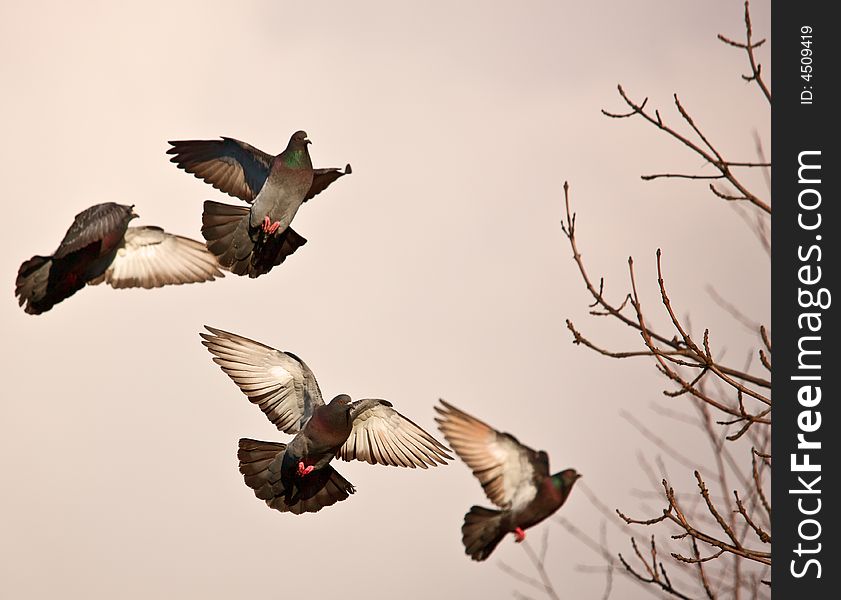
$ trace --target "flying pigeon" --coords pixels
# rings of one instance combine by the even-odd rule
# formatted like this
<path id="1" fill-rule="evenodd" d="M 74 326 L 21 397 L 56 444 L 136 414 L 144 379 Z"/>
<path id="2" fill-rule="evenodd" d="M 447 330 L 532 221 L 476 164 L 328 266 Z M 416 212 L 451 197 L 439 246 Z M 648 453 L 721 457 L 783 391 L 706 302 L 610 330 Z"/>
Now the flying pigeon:
<path id="1" fill-rule="evenodd" d="M 441 400 L 442 407 L 434 406 L 439 415 L 435 419 L 445 438 L 456 453 L 471 469 L 482 485 L 489 500 L 503 510 L 495 510 L 473 505 L 466 515 L 462 531 L 466 554 L 476 561 L 485 560 L 508 533 L 513 532 L 518 543 L 525 539 L 525 529 L 533 526 L 550 516 L 564 504 L 574 483 L 581 476 L 572 468 L 550 475 L 548 454 L 542 450 L 538 452 L 522 444 L 511 434 L 497 431 L 485 423 Z"/>
<path id="2" fill-rule="evenodd" d="M 200 242 L 168 233 L 156 226 L 128 227 L 129 221 L 138 216 L 131 206 L 103 202 L 78 213 L 53 256 L 35 256 L 23 263 L 17 273 L 15 294 L 28 314 L 40 314 L 49 310 L 56 304 L 73 295 L 87 284 L 94 285 L 105 282 L 115 288 L 142 287 L 148 289 L 167 285 L 209 281 L 223 275 L 215 258 Z"/>
<path id="3" fill-rule="evenodd" d="M 248 486 L 254 490 L 256 496 L 278 511 L 296 514 L 314 512 L 343 500 L 355 491 L 354 487 L 329 464 L 334 457 L 347 461 L 355 459 L 370 463 L 424 469 L 452 460 L 447 448 L 414 423 L 392 408 L 392 404 L 386 400 L 368 399 L 353 401 L 345 393 L 335 397 L 326 405 L 313 373 L 301 359 L 289 352 L 283 352 L 241 336 L 206 326 L 209 333 L 201 332 L 202 342 L 214 356 L 214 360 L 222 369 L 279 430 L 295 435 L 288 444 L 239 439 L 239 468 Z"/>
<path id="4" fill-rule="evenodd" d="M 291 229 L 290 224 L 301 204 L 323 191 L 336 179 L 352 172 L 349 164 L 342 170 L 335 168 L 313 169 L 307 146 L 311 143 L 304 131 L 297 131 L 292 135 L 285 150 L 275 157 L 236 139 L 224 137 L 218 140 L 169 141 L 172 147 L 166 153 L 174 155 L 169 161 L 220 190 L 252 205 L 248 208 L 208 201 L 204 205 L 202 233 L 206 240 L 208 249 L 217 257 L 222 265 L 238 275 L 248 275 L 253 278 L 268 272 L 297 250 L 307 240 Z"/>

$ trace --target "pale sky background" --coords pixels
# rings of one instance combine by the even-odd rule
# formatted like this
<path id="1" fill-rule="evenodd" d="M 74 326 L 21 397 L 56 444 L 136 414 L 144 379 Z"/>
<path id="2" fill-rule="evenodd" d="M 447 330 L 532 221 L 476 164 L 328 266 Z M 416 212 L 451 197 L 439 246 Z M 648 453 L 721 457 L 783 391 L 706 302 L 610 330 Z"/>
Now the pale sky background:
<path id="1" fill-rule="evenodd" d="M 741 220 L 695 181 L 640 181 L 640 173 L 704 169 L 699 160 L 640 121 L 606 119 L 598 109 L 623 110 L 616 83 L 678 123 L 670 95 L 676 91 L 704 129 L 734 161 L 755 159 L 753 131 L 761 131 L 767 155 L 770 112 L 759 92 L 738 78 L 748 68 L 745 55 L 716 41 L 716 33 L 743 36 L 741 0 L 632 2 L 186 2 L 9 2 L 0 7 L 4 192 L 2 330 L 0 594 L 3 598 L 294 598 L 318 590 L 317 598 L 510 598 L 515 591 L 539 596 L 501 571 L 500 562 L 531 573 L 526 554 L 508 538 L 484 564 L 464 556 L 459 528 L 470 504 L 490 505 L 464 463 L 425 471 L 337 462 L 336 467 L 359 490 L 349 500 L 301 518 L 271 510 L 245 486 L 237 469 L 238 437 L 287 441 L 211 361 L 197 334 L 208 323 L 299 354 L 312 367 L 326 396 L 382 397 L 438 437 L 432 406 L 441 397 L 550 454 L 552 471 L 574 466 L 606 504 L 642 516 L 656 514 L 659 501 L 642 506 L 633 489 L 648 489 L 636 459 L 656 452 L 619 413 L 625 409 L 690 452 L 706 443 L 692 429 L 656 415 L 663 383 L 650 362 L 613 361 L 571 344 L 565 317 L 606 347 L 637 349 L 639 336 L 587 315 L 587 297 L 560 227 L 563 180 L 570 180 L 581 248 L 594 278 L 603 273 L 614 299 L 627 289 L 627 257 L 633 253 L 649 318 L 662 323 L 653 254 L 661 246 L 673 304 L 698 328 L 720 332 L 740 365 L 752 339 L 704 291 L 708 284 L 767 323 L 770 315 L 768 259 Z M 315 166 L 353 166 L 354 173 L 300 209 L 294 227 L 310 242 L 268 276 L 149 291 L 89 287 L 38 318 L 23 313 L 12 294 L 21 261 L 54 250 L 77 212 L 107 200 L 136 205 L 139 221 L 199 239 L 202 200 L 234 201 L 168 163 L 166 140 L 232 136 L 276 154 L 296 129 L 308 131 Z M 550 576 L 565 598 L 600 598 L 605 578 L 578 569 L 601 561 L 557 524 L 547 521 L 528 532 L 535 543 L 548 527 Z M 596 537 L 603 518 L 576 488 L 559 513 Z M 757 1 L 753 11 L 757 36 L 769 35 L 769 3 Z M 612 598 L 649 597 L 619 578 Z M 674 484 L 692 489 L 691 471 L 674 468 Z M 611 534 L 613 550 L 629 553 L 627 538 Z"/>

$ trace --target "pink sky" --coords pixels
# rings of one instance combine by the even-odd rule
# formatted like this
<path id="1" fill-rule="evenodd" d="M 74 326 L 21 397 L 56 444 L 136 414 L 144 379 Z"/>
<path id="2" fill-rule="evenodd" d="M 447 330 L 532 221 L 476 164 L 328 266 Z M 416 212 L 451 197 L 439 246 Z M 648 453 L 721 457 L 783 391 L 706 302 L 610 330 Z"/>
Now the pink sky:
<path id="1" fill-rule="evenodd" d="M 0 463 L 5 478 L 0 510 L 6 517 L 0 547 L 0 596 L 19 598 L 291 598 L 315 591 L 322 597 L 405 598 L 485 598 L 532 592 L 503 573 L 499 563 L 530 571 L 523 549 L 506 539 L 486 563 L 475 564 L 462 553 L 461 519 L 471 504 L 490 505 L 462 462 L 424 472 L 344 462 L 334 466 L 358 488 L 356 496 L 312 516 L 279 515 L 253 496 L 236 469 L 238 437 L 287 441 L 212 363 L 197 334 L 208 323 L 299 354 L 315 372 L 325 396 L 382 397 L 435 435 L 432 406 L 440 397 L 550 454 L 552 471 L 574 466 L 607 505 L 654 515 L 660 502 L 641 502 L 632 489 L 648 489 L 636 457 L 657 453 L 620 414 L 623 409 L 677 441 L 700 436 L 652 410 L 664 385 L 649 362 L 611 361 L 570 343 L 565 318 L 608 347 L 636 350 L 639 337 L 587 315 L 588 299 L 560 230 L 563 180 L 570 180 L 583 252 L 593 274 L 607 276 L 608 293 L 625 293 L 628 255 L 634 254 L 646 304 L 662 324 L 654 267 L 654 249 L 661 247 L 673 302 L 700 329 L 711 327 L 740 364 L 753 338 L 708 298 L 707 284 L 767 323 L 770 316 L 768 259 L 740 219 L 695 182 L 642 182 L 639 174 L 671 170 L 701 171 L 703 164 L 641 122 L 607 120 L 598 109 L 623 110 L 615 84 L 654 104 L 674 123 L 673 91 L 726 152 L 740 160 L 755 159 L 754 130 L 770 156 L 769 111 L 757 91 L 740 81 L 747 59 L 715 39 L 717 33 L 741 37 L 743 3 L 734 0 L 700 3 L 645 0 L 636 3 L 530 2 L 524 5 L 434 2 L 145 2 L 5 2 L 0 11 L 5 212 L 0 271 L 4 273 Z M 13 278 L 23 259 L 53 251 L 77 212 L 97 202 L 134 203 L 143 223 L 199 238 L 201 201 L 230 199 L 167 163 L 166 140 L 232 136 L 275 154 L 297 128 L 308 131 L 315 166 L 353 165 L 353 173 L 301 208 L 294 226 L 310 242 L 269 276 L 149 291 L 88 288 L 40 317 L 25 315 L 13 297 Z M 529 532 L 535 543 L 549 529 L 551 577 L 568 598 L 600 597 L 604 577 L 577 569 L 600 560 L 558 525 L 548 521 Z M 602 517 L 576 488 L 560 514 L 597 537 Z M 756 34 L 769 33 L 768 3 L 753 6 Z M 614 598 L 647 597 L 637 587 L 617 579 Z M 693 486 L 691 471 L 675 467 L 675 485 Z M 627 540 L 617 535 L 612 548 L 628 553 Z"/>

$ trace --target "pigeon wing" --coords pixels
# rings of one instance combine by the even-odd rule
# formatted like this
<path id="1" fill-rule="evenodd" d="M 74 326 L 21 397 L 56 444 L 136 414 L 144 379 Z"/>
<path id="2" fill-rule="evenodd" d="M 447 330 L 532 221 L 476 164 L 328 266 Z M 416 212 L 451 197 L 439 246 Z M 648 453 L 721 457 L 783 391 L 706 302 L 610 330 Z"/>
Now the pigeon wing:
<path id="1" fill-rule="evenodd" d="M 313 170 L 313 181 L 309 190 L 304 199 L 305 202 L 325 190 L 328 186 L 341 177 L 352 173 L 351 165 L 348 163 L 343 171 L 337 168 L 319 168 Z"/>
<path id="2" fill-rule="evenodd" d="M 312 372 L 306 364 L 293 354 L 280 351 L 260 343 L 238 335 L 207 326 L 208 333 L 201 333 L 203 343 L 214 356 L 214 360 L 252 402 L 257 405 L 278 429 L 287 433 L 297 433 L 309 419 L 315 406 L 324 404 L 320 389 Z"/>
<path id="3" fill-rule="evenodd" d="M 249 203 L 254 200 L 268 177 L 274 157 L 246 143 L 232 138 L 222 137 L 221 140 L 202 140 L 170 141 L 171 147 L 166 153 L 174 155 L 170 160 L 180 168 L 213 186 L 223 192 Z"/>
<path id="4" fill-rule="evenodd" d="M 435 420 L 446 439 L 455 452 L 471 469 L 482 485 L 489 500 L 504 510 L 530 500 L 536 492 L 533 482 L 540 476 L 548 474 L 548 462 L 545 453 L 537 452 L 521 443 L 512 435 L 497 431 L 485 423 L 441 400 L 442 407 L 434 406 L 439 415 Z"/>
<path id="5" fill-rule="evenodd" d="M 127 228 L 128 223 L 133 216 L 132 207 L 109 202 L 95 205 L 86 209 L 75 216 L 74 221 L 66 233 L 53 258 L 59 259 L 84 248 L 95 242 L 103 242 L 108 238 L 110 248 L 115 247 Z"/>
<path id="6" fill-rule="evenodd" d="M 413 468 L 417 467 L 426 468 L 440 464 L 446 464 L 447 459 L 453 459 L 448 453 L 448 449 L 416 424 L 393 409 L 391 403 L 384 400 L 372 399 L 365 399 L 354 402 L 351 409 L 352 430 L 347 440 L 337 453 L 337 457 L 347 461 L 356 459 L 370 463 Z"/>
<path id="7" fill-rule="evenodd" d="M 131 227 L 126 230 L 123 244 L 118 250 L 113 261 L 101 277 L 89 283 L 96 284 L 104 281 L 115 288 L 131 288 L 140 287 L 148 289 L 164 286 L 209 281 L 217 277 L 223 277 L 216 259 L 206 248 L 204 244 L 188 238 L 167 233 L 159 227 L 149 226 L 145 227 Z"/>

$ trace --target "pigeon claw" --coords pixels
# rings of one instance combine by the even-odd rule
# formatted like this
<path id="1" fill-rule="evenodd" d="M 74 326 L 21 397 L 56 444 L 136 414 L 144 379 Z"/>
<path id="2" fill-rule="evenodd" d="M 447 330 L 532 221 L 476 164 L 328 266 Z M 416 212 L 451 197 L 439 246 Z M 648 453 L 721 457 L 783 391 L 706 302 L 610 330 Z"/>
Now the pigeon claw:
<path id="1" fill-rule="evenodd" d="M 262 228 L 265 233 L 270 234 L 274 233 L 281 225 L 280 221 L 272 222 L 268 216 L 265 216 L 263 221 L 261 225 Z"/>
<path id="2" fill-rule="evenodd" d="M 515 541 L 516 543 L 520 543 L 524 541 L 526 537 L 526 535 L 523 529 L 519 527 L 517 527 L 513 532 L 515 535 Z"/>
<path id="3" fill-rule="evenodd" d="M 311 465 L 307 466 L 303 461 L 299 461 L 297 471 L 298 476 L 303 477 L 310 473 L 314 470 L 314 466 Z"/>

